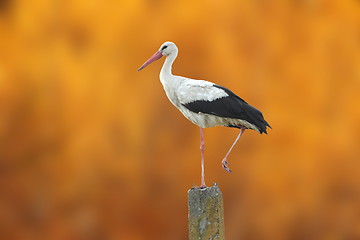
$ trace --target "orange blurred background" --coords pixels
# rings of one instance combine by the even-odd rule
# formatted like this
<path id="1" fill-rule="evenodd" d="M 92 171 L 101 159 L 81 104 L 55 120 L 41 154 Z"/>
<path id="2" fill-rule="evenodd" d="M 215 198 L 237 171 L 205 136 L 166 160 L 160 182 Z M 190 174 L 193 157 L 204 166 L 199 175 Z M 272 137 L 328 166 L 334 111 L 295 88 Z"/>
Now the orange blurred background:
<path id="1" fill-rule="evenodd" d="M 0 6 L 0 239 L 187 239 L 187 189 L 200 184 L 199 130 L 181 115 L 166 98 L 158 77 L 163 58 L 140 72 L 138 68 L 166 41 L 173 41 L 179 46 L 179 55 L 173 67 L 174 74 L 211 81 L 229 88 L 261 111 L 272 127 L 268 135 L 260 135 L 253 131 L 246 131 L 228 159 L 234 174 L 225 173 L 220 162 L 238 133 L 236 129 L 219 127 L 205 130 L 206 152 L 205 166 L 207 184 L 216 182 L 223 191 L 225 210 L 225 231 L 228 239 L 360 239 L 360 1 L 306 0 L 221 1 L 217 0 L 181 1 L 109 1 L 91 0 L 87 1 L 3 0 Z"/>

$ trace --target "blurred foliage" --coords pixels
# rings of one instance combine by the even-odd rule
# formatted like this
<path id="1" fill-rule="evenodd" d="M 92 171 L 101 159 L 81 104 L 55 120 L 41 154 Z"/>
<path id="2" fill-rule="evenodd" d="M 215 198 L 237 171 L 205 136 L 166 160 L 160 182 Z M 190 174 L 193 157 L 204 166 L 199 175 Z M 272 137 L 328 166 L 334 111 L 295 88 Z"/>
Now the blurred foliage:
<path id="1" fill-rule="evenodd" d="M 212 81 L 229 88 L 260 110 L 273 128 L 266 136 L 247 130 L 229 158 L 233 174 L 226 173 L 219 164 L 237 134 L 237 130 L 219 127 L 205 130 L 206 146 L 206 178 L 208 183 L 217 182 L 224 193 L 226 234 L 229 239 L 360 239 L 360 2 L 353 0 L 299 0 L 221 1 L 217 0 L 181 1 L 144 0 L 112 1 L 91 0 L 87 1 L 2 0 L 0 7 L 0 239 L 187 239 L 187 189 L 200 182 L 200 161 L 198 128 L 186 120 L 167 100 L 158 78 L 162 59 L 140 72 L 136 69 L 166 41 L 173 41 L 179 46 L 179 56 L 173 67 L 174 74 Z"/>

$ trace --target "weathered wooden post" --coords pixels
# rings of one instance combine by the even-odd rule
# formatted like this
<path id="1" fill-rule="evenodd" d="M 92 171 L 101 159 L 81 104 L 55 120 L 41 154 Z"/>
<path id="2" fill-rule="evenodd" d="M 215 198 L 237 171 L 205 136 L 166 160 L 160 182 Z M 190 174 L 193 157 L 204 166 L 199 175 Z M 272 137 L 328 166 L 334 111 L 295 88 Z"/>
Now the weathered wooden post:
<path id="1" fill-rule="evenodd" d="M 221 240 L 225 239 L 224 228 L 224 218 L 223 201 L 222 194 L 218 186 L 215 183 L 214 186 L 201 189 L 202 188 L 193 188 L 188 191 L 188 214 L 189 236 L 189 240 Z"/>

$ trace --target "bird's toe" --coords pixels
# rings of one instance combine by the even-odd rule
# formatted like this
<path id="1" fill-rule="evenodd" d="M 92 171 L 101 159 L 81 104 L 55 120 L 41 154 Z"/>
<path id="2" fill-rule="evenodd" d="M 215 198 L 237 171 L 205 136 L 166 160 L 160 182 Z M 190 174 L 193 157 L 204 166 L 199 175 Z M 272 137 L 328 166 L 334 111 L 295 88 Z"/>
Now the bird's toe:
<path id="1" fill-rule="evenodd" d="M 222 162 L 222 165 L 225 170 L 230 173 L 233 171 L 227 166 L 228 162 L 224 159 Z"/>

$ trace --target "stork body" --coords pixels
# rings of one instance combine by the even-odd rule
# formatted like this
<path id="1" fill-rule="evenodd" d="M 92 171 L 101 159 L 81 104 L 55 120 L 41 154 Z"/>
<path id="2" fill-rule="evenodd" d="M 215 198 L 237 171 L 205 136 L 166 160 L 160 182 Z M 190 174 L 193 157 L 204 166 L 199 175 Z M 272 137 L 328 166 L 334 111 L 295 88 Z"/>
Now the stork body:
<path id="1" fill-rule="evenodd" d="M 246 129 L 251 129 L 261 133 L 267 133 L 266 128 L 271 126 L 264 120 L 261 112 L 247 103 L 242 99 L 228 89 L 210 82 L 202 80 L 196 80 L 174 75 L 172 73 L 172 65 L 178 54 L 178 50 L 175 44 L 171 42 L 165 42 L 155 54 L 139 68 L 138 72 L 152 62 L 164 56 L 167 56 L 160 73 L 160 80 L 163 86 L 167 96 L 171 103 L 191 122 L 200 127 L 200 144 L 202 168 L 201 187 L 206 187 L 204 177 L 204 139 L 203 128 L 221 126 L 239 128 L 240 132 L 230 149 L 223 160 L 222 165 L 226 171 L 231 172 L 227 165 L 227 158 L 235 144 Z"/>

